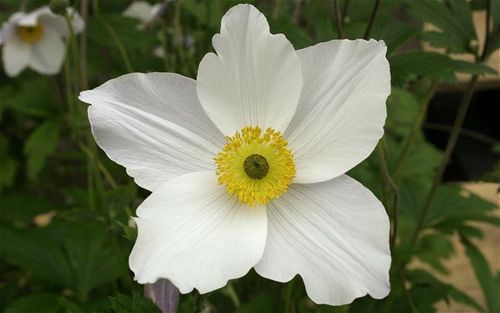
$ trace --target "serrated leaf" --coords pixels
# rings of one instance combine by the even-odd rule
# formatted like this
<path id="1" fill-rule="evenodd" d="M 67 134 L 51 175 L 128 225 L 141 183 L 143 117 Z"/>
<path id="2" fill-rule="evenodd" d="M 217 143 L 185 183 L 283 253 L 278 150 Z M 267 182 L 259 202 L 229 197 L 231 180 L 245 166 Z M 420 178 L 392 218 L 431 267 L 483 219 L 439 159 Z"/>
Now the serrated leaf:
<path id="1" fill-rule="evenodd" d="M 422 39 L 427 40 L 434 46 L 440 48 L 447 48 L 450 52 L 459 53 L 470 53 L 475 54 L 477 51 L 471 48 L 471 42 L 477 42 L 477 38 L 472 19 L 471 11 L 468 3 L 464 0 L 443 1 L 431 0 L 421 0 L 417 1 L 408 1 L 409 7 L 408 13 L 418 18 L 434 25 L 440 29 L 440 32 L 431 32 L 435 35 L 424 35 Z"/>
<path id="2" fill-rule="evenodd" d="M 492 273 L 489 265 L 487 261 L 478 248 L 465 236 L 461 236 L 461 241 L 464 246 L 466 250 L 466 254 L 468 257 L 473 269 L 474 269 L 475 275 L 481 287 L 483 293 L 487 302 L 488 312 L 498 312 L 500 308 L 500 304 L 499 300 L 500 291 L 499 287 L 496 283 L 496 277 Z"/>
<path id="3" fill-rule="evenodd" d="M 428 264 L 436 270 L 447 275 L 449 271 L 442 262 L 448 259 L 454 253 L 454 249 L 449 236 L 439 233 L 434 233 L 425 235 L 419 240 L 417 249 L 416 254 L 421 261 Z"/>
<path id="4" fill-rule="evenodd" d="M 482 64 L 472 63 L 460 60 L 455 60 L 445 55 L 431 52 L 415 51 L 417 52 L 410 52 L 393 56 L 389 58 L 391 69 L 391 79 L 393 84 L 397 86 L 403 86 L 406 81 L 413 75 L 420 75 L 430 77 L 439 81 L 451 83 L 457 82 L 455 73 L 464 73 L 477 75 L 490 74 L 495 74 L 496 71 Z"/>
<path id="5" fill-rule="evenodd" d="M 45 164 L 46 158 L 54 153 L 59 139 L 59 122 L 56 120 L 48 120 L 37 127 L 30 135 L 25 142 L 24 151 L 27 158 L 27 174 L 30 179 L 35 179 L 44 166 Z"/>
<path id="6" fill-rule="evenodd" d="M 410 292 L 420 312 L 435 312 L 433 304 L 441 300 L 445 300 L 452 299 L 460 303 L 464 304 L 481 312 L 485 311 L 480 304 L 467 294 L 449 284 L 444 283 L 435 277 L 430 273 L 423 270 L 412 270 L 407 273 L 407 277 L 412 285 Z"/>
<path id="7" fill-rule="evenodd" d="M 159 309 L 151 300 L 146 298 L 143 296 L 133 292 L 132 296 L 122 294 L 118 294 L 114 297 L 110 297 L 111 307 L 115 313 L 140 313 L 144 312 L 153 313 L 161 313 Z"/>

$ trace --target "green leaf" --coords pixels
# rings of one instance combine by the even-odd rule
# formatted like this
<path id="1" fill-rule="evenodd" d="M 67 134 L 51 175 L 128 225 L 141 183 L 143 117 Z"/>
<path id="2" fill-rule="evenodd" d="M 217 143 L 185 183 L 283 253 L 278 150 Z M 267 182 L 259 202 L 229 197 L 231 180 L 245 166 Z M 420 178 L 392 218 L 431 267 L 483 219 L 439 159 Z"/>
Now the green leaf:
<path id="1" fill-rule="evenodd" d="M 6 261 L 31 273 L 34 279 L 42 282 L 72 289 L 81 297 L 85 298 L 91 289 L 113 281 L 126 269 L 126 263 L 120 257 L 120 252 L 109 243 L 107 234 L 103 225 L 88 221 L 74 222 L 63 220 L 55 220 L 48 227 L 24 230 L 18 230 L 0 227 L 2 238 L 10 244 L 0 246 L 0 253 L 5 255 Z"/>
<path id="2" fill-rule="evenodd" d="M 48 120 L 37 127 L 26 140 L 24 148 L 24 152 L 27 157 L 27 174 L 30 179 L 35 179 L 44 166 L 47 158 L 54 153 L 59 139 L 59 121 L 55 120 Z"/>
<path id="3" fill-rule="evenodd" d="M 62 309 L 59 300 L 60 296 L 55 294 L 41 293 L 36 294 L 32 294 L 28 296 L 20 298 L 11 304 L 5 311 L 5 313 L 27 313 L 31 312 L 42 313 L 56 313 L 61 312 Z"/>
<path id="4" fill-rule="evenodd" d="M 465 248 L 466 249 L 466 253 L 473 268 L 477 279 L 481 287 L 487 303 L 488 312 L 498 312 L 500 308 L 500 290 L 495 277 L 491 271 L 489 265 L 487 261 L 478 248 L 465 236 L 461 236 L 461 241 Z"/>
<path id="5" fill-rule="evenodd" d="M 141 313 L 145 312 L 150 313 L 161 313 L 158 307 L 149 299 L 143 296 L 133 292 L 132 296 L 121 294 L 119 294 L 114 297 L 110 297 L 111 307 L 115 313 Z"/>
<path id="6" fill-rule="evenodd" d="M 432 24 L 439 28 L 441 32 L 435 32 L 425 33 L 422 39 L 429 42 L 434 46 L 440 48 L 445 48 L 454 53 L 469 53 L 476 54 L 477 50 L 470 44 L 478 41 L 472 19 L 471 11 L 468 3 L 464 0 L 443 1 L 431 0 L 420 0 L 418 1 L 408 1 L 409 7 L 408 12 L 419 19 L 423 20 Z"/>
<path id="7" fill-rule="evenodd" d="M 484 312 L 484 310 L 479 303 L 462 291 L 452 286 L 441 281 L 428 272 L 421 270 L 412 270 L 407 273 L 407 277 L 412 285 L 410 292 L 420 312 L 435 312 L 434 303 L 439 302 L 437 301 L 452 299 L 458 302 L 466 305 L 480 312 Z M 403 312 L 411 312 L 409 309 Z"/>
<path id="8" fill-rule="evenodd" d="M 385 127 L 391 132 L 400 137 L 406 136 L 409 132 L 413 124 L 419 108 L 418 100 L 415 95 L 403 89 L 395 87 L 391 90 L 391 94 L 387 100 L 387 117 Z"/>
<path id="9" fill-rule="evenodd" d="M 417 249 L 416 254 L 421 261 L 428 264 L 436 270 L 447 275 L 449 271 L 442 262 L 448 259 L 454 253 L 454 249 L 449 236 L 441 233 L 434 233 L 432 234 L 428 234 L 424 236 L 419 240 Z"/>
<path id="10" fill-rule="evenodd" d="M 482 64 L 470 63 L 465 61 L 452 59 L 445 55 L 437 53 L 417 51 L 415 52 L 410 52 L 393 56 L 389 59 L 391 67 L 392 83 L 397 86 L 403 86 L 406 81 L 414 75 L 428 76 L 437 80 L 450 83 L 456 82 L 456 77 L 455 73 L 465 73 L 478 75 L 489 74 L 495 74 L 496 71 Z"/>
<path id="11" fill-rule="evenodd" d="M 3 187 L 9 187 L 13 182 L 18 168 L 18 164 L 16 160 L 8 155 L 8 142 L 7 138 L 0 134 L 0 192 Z"/>

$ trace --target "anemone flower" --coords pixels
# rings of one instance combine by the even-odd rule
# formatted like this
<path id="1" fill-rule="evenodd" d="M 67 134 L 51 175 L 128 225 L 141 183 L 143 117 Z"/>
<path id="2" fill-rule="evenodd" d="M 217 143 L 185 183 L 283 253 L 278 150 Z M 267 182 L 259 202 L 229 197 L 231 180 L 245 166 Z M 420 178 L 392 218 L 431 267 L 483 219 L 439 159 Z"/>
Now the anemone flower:
<path id="1" fill-rule="evenodd" d="M 138 237 L 129 259 L 129 264 L 139 284 L 153 283 L 159 279 L 169 279 L 184 294 L 196 288 L 202 294 L 223 287 L 229 280 L 243 276 L 253 267 L 260 276 L 286 283 L 298 274 L 302 277 L 308 295 L 314 302 L 336 305 L 345 304 L 368 293 L 375 298 L 385 297 L 390 289 L 388 273 L 391 259 L 388 241 L 389 221 L 383 206 L 369 190 L 344 173 L 370 155 L 382 135 L 386 112 L 385 101 L 390 92 L 390 75 L 384 42 L 372 40 L 334 40 L 296 51 L 283 34 L 271 35 L 266 17 L 251 5 L 237 5 L 229 10 L 222 19 L 220 33 L 213 37 L 214 53 L 207 53 L 200 64 L 196 81 L 173 73 L 127 74 L 81 94 L 80 99 L 89 104 L 89 118 L 96 141 L 112 160 L 124 166 L 138 185 L 153 192 L 137 209 Z"/>
<path id="2" fill-rule="evenodd" d="M 137 19 L 142 23 L 138 28 L 145 28 L 145 26 L 153 21 L 157 16 L 161 14 L 164 9 L 166 9 L 167 2 L 159 3 L 152 5 L 146 1 L 133 1 L 127 8 L 123 13 L 123 17 L 124 16 Z"/>
<path id="3" fill-rule="evenodd" d="M 65 44 L 63 39 L 69 36 L 68 26 L 64 17 L 51 12 L 47 5 L 30 13 L 18 12 L 12 15 L 7 22 L 4 23 L 0 31 L 0 43 L 3 47 L 2 52 L 2 56 L 4 68 L 8 76 L 17 76 L 24 68 L 28 67 L 42 74 L 49 75 L 58 73 L 64 60 L 65 50 Z M 68 13 L 71 19 L 75 33 L 81 32 L 84 28 L 84 22 L 76 11 L 68 7 Z"/>

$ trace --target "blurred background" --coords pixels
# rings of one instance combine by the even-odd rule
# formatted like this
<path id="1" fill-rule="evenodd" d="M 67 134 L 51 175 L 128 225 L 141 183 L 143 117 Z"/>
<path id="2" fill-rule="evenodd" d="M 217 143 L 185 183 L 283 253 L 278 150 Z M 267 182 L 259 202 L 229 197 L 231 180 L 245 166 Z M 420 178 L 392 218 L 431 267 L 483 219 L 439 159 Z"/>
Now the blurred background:
<path id="1" fill-rule="evenodd" d="M 194 292 L 180 297 L 178 312 L 236 312 L 240 313 L 295 312 L 337 312 L 354 313 L 377 312 L 500 312 L 500 234 L 499 230 L 500 144 L 500 0 L 256 0 L 250 2 L 266 15 L 273 33 L 284 33 L 296 49 L 339 38 L 372 38 L 384 40 L 387 45 L 392 78 L 392 92 L 387 102 L 388 112 L 384 137 L 372 155 L 348 173 L 363 183 L 384 203 L 392 222 L 393 260 L 390 295 L 381 301 L 365 297 L 341 307 L 317 305 L 307 298 L 302 281 L 298 276 L 284 285 L 260 277 L 253 271 L 222 289 L 205 295 Z M 0 70 L 0 312 L 161 312 L 144 294 L 143 287 L 133 281 L 127 262 L 137 232 L 130 218 L 148 193 L 135 185 L 123 168 L 110 161 L 96 145 L 90 133 L 85 104 L 76 99 L 80 90 L 94 87 L 110 79 L 129 72 L 174 72 L 195 78 L 199 60 L 212 49 L 211 37 L 218 32 L 223 14 L 238 1 L 213 0 L 209 1 L 181 0 L 138 2 L 122 0 L 74 0 L 69 3 L 85 21 L 83 32 L 67 37 L 65 59 L 59 74 L 45 75 L 28 68 L 12 77 L 5 74 L 5 52 Z M 29 12 L 50 3 L 40 0 L 0 0 L 0 23 L 19 11 Z"/>

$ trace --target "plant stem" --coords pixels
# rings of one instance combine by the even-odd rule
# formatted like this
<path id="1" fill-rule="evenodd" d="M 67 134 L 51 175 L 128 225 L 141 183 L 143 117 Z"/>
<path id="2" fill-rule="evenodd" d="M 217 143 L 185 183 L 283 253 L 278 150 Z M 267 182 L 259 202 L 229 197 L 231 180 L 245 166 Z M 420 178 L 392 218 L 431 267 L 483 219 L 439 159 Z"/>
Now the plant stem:
<path id="1" fill-rule="evenodd" d="M 345 0 L 344 3 L 343 10 L 342 8 L 341 21 L 343 27 L 345 24 L 345 20 L 347 15 L 349 4 L 349 0 Z"/>
<path id="2" fill-rule="evenodd" d="M 459 110 L 456 117 L 444 154 L 442 161 L 435 176 L 430 190 L 425 199 L 424 204 L 420 213 L 415 230 L 411 239 L 411 244 L 413 245 L 417 242 L 418 236 L 423 226 L 438 186 L 441 182 L 444 171 L 449 161 L 457 141 L 460 131 L 462 125 L 473 95 L 478 79 L 478 75 L 474 75 L 469 83 L 466 91 L 459 106 Z"/>
<path id="3" fill-rule="evenodd" d="M 84 29 L 80 36 L 80 61 L 79 65 L 80 67 L 80 72 L 83 84 L 84 89 L 88 89 L 87 68 L 87 28 Z M 81 14 L 82 18 L 87 26 L 88 14 L 88 0 L 82 0 L 81 5 Z"/>
<path id="4" fill-rule="evenodd" d="M 338 0 L 333 0 L 334 19 L 335 19 L 338 34 L 338 38 L 341 39 L 343 39 L 345 35 L 344 32 L 343 27 L 340 7 L 338 3 Z"/>
<path id="5" fill-rule="evenodd" d="M 103 26 L 108 33 L 112 38 L 119 52 L 124 63 L 125 67 L 128 72 L 134 72 L 133 68 L 126 50 L 118 35 L 117 35 L 115 31 L 107 21 L 99 14 L 98 5 L 98 0 L 94 0 L 93 5 L 93 7 L 94 13 L 96 17 Z"/>
<path id="6" fill-rule="evenodd" d="M 394 251 L 394 247 L 396 242 L 398 229 L 399 211 L 399 193 L 398 188 L 390 174 L 388 169 L 386 155 L 386 151 L 383 139 L 381 139 L 377 147 L 377 151 L 379 156 L 382 172 L 387 183 L 390 187 L 393 193 L 393 205 L 392 209 L 393 215 L 393 224 L 392 231 L 390 237 L 390 246 L 391 252 Z"/>
<path id="7" fill-rule="evenodd" d="M 478 81 L 480 75 L 473 75 L 470 80 L 464 95 L 459 106 L 459 110 L 456 117 L 451 131 L 442 161 L 425 200 L 418 219 L 417 224 L 411 239 L 411 244 L 414 245 L 418 241 L 419 234 L 423 227 L 429 211 L 438 186 L 441 182 L 443 175 L 459 136 L 461 129 L 464 120 Z M 491 5 L 490 0 L 487 0 L 486 25 L 486 36 L 481 55 L 476 59 L 476 63 L 482 63 L 487 58 L 487 50 L 489 38 L 489 32 L 491 9 Z"/>
<path id="8" fill-rule="evenodd" d="M 363 38 L 367 40 L 369 37 L 371 31 L 377 14 L 380 4 L 381 0 L 375 0 L 374 6 L 372 11 L 371 14 L 369 22 L 364 35 Z"/>
<path id="9" fill-rule="evenodd" d="M 405 139 L 402 150 L 399 156 L 393 176 L 395 181 L 398 181 L 404 167 L 404 164 L 407 160 L 410 154 L 412 146 L 416 137 L 416 135 L 421 127 L 425 119 L 430 101 L 433 98 L 437 84 L 437 82 L 434 82 L 428 92 L 424 96 L 420 104 L 420 110 L 415 118 L 411 129 L 409 135 Z"/>

